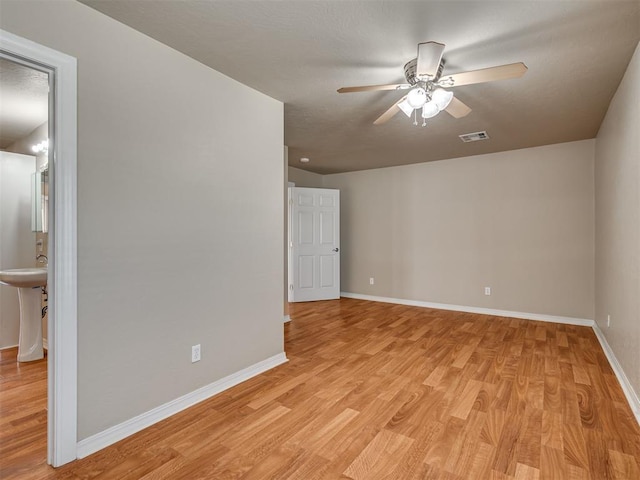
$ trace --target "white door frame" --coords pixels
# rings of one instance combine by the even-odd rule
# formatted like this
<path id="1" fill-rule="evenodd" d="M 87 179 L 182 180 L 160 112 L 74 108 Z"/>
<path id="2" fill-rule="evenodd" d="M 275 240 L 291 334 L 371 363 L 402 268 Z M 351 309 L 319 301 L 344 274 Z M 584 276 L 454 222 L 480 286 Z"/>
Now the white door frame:
<path id="1" fill-rule="evenodd" d="M 75 58 L 0 29 L 0 49 L 6 57 L 36 69 L 53 72 L 52 92 L 50 96 L 49 125 L 50 202 L 49 209 L 48 337 L 48 427 L 47 462 L 56 467 L 77 459 L 77 64 Z"/>

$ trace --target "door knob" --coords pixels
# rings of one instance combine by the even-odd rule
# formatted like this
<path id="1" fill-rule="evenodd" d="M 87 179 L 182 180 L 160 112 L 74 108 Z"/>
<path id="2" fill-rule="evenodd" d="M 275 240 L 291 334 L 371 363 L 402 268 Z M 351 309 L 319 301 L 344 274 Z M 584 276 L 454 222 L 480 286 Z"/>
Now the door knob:
<path id="1" fill-rule="evenodd" d="M 334 252 L 339 252 L 339 247 L 338 249 L 337 247 L 332 250 Z"/>

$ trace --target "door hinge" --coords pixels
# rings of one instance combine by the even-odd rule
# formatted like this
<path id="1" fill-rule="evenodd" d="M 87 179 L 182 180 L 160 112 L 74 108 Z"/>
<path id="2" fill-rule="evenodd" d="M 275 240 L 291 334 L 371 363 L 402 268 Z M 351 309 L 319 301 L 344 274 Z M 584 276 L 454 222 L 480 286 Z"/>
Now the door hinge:
<path id="1" fill-rule="evenodd" d="M 293 284 L 290 284 L 289 288 L 291 289 L 289 290 L 293 290 Z"/>

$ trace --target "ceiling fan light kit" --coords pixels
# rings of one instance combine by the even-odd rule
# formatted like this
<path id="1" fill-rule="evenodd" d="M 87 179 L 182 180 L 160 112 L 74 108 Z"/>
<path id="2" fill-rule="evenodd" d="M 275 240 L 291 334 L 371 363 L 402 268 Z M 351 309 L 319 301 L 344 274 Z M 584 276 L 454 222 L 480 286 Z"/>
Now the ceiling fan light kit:
<path id="1" fill-rule="evenodd" d="M 427 89 L 421 86 L 413 87 L 402 101 L 397 104 L 400 109 L 406 116 L 410 118 L 414 111 L 422 108 L 421 117 L 424 119 L 428 119 L 437 115 L 440 111 L 445 110 L 453 98 L 453 93 L 440 88 L 435 89 L 431 93 L 428 89 L 432 89 L 432 85 L 426 84 Z M 421 126 L 427 126 L 424 121 Z M 413 121 L 415 126 L 418 121 Z"/>
<path id="2" fill-rule="evenodd" d="M 427 42 L 418 44 L 418 57 L 405 64 L 404 69 L 406 84 L 375 85 L 354 87 L 345 87 L 338 89 L 338 93 L 345 93 L 382 90 L 403 90 L 410 89 L 408 93 L 374 121 L 375 126 L 385 123 L 401 110 L 409 119 L 415 111 L 422 109 L 421 118 L 426 119 L 436 116 L 440 111 L 444 110 L 455 118 L 461 118 L 472 112 L 470 108 L 454 96 L 453 92 L 444 89 L 453 87 L 521 77 L 527 70 L 526 65 L 522 62 L 487 68 L 450 75 L 442 76 L 445 63 L 442 57 L 445 45 L 437 42 Z M 417 119 L 412 123 L 417 126 Z M 426 125 L 423 119 L 422 127 Z"/>
<path id="3" fill-rule="evenodd" d="M 438 107 L 438 106 L 434 101 L 430 101 L 423 106 L 421 116 L 425 119 L 431 118 L 435 116 L 441 111 Z"/>
<path id="4" fill-rule="evenodd" d="M 408 117 L 410 117 L 414 110 L 414 107 L 411 106 L 408 101 L 406 97 L 401 101 L 397 105 L 404 114 Z"/>
<path id="5" fill-rule="evenodd" d="M 426 93 L 425 89 L 421 87 L 418 87 L 413 89 L 408 92 L 406 100 L 409 105 L 414 109 L 419 109 L 429 100 Z"/>
<path id="6" fill-rule="evenodd" d="M 445 110 L 453 99 L 453 92 L 447 91 L 441 88 L 439 88 L 434 91 L 432 95 L 432 99 L 435 103 L 440 111 Z"/>

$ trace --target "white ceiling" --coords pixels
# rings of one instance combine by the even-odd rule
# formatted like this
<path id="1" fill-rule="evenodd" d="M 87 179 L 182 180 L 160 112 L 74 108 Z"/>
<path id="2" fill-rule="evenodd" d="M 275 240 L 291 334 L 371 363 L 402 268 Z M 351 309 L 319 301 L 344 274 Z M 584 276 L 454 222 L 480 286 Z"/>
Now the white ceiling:
<path id="1" fill-rule="evenodd" d="M 6 59 L 0 58 L 0 149 L 5 149 L 16 141 L 26 136 L 48 120 L 48 74 L 24 66 Z"/>
<path id="2" fill-rule="evenodd" d="M 584 139 L 594 137 L 640 38 L 640 2 L 610 0 L 544 1 L 304 1 L 212 1 L 82 0 L 86 4 L 170 46 L 235 79 L 285 103 L 285 142 L 289 147 L 289 164 L 322 173 L 356 170 L 458 157 Z M 416 56 L 417 43 L 428 41 L 445 43 L 445 74 L 522 61 L 530 68 L 525 76 L 518 79 L 455 88 L 455 95 L 474 110 L 468 117 L 456 120 L 444 112 L 430 120 L 426 128 L 414 127 L 411 120 L 400 113 L 385 125 L 375 126 L 371 123 L 404 93 L 394 91 L 336 94 L 338 87 L 403 82 L 403 65 Z M 486 129 L 491 140 L 464 144 L 457 135 Z M 302 165 L 298 158 L 309 157 L 312 162 Z M 247 122 L 251 122 L 251 111 L 247 111 Z"/>

